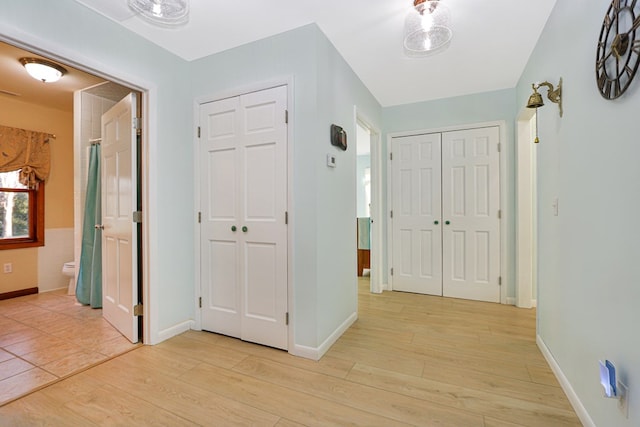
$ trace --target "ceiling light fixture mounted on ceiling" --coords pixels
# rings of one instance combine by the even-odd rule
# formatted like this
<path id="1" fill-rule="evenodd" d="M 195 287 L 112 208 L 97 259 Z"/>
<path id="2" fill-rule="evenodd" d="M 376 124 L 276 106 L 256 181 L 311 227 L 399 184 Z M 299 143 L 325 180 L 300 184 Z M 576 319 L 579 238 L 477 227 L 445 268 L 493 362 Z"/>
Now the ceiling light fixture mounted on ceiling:
<path id="1" fill-rule="evenodd" d="M 449 8 L 440 0 L 414 0 L 413 5 L 408 12 L 405 21 L 403 46 L 405 54 L 410 57 L 422 57 L 434 54 L 444 50 L 448 47 L 452 39 L 451 20 L 451 16 Z"/>
<path id="2" fill-rule="evenodd" d="M 59 65 L 50 61 L 38 58 L 29 58 L 25 57 L 19 59 L 20 63 L 23 65 L 30 76 L 45 83 L 52 83 L 58 81 L 63 75 L 67 73 L 67 70 Z"/>
<path id="3" fill-rule="evenodd" d="M 173 27 L 186 24 L 189 19 L 189 0 L 128 0 L 129 7 L 136 12 L 143 18 L 153 24 L 166 27 Z"/>

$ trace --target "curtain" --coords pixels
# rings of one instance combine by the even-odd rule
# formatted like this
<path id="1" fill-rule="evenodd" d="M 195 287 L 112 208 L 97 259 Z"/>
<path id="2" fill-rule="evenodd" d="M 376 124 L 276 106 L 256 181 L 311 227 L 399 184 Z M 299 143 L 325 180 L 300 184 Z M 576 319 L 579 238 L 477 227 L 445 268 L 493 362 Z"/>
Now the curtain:
<path id="1" fill-rule="evenodd" d="M 50 170 L 50 151 L 49 142 L 50 134 L 5 126 L 0 126 L 0 172 L 8 172 L 20 170 L 20 182 L 24 185 L 31 189 L 36 188 L 38 181 L 45 181 L 49 174 Z"/>
<path id="2" fill-rule="evenodd" d="M 100 170 L 100 145 L 95 144 L 90 147 L 87 187 L 82 233 L 82 241 L 79 273 L 76 288 L 76 297 L 79 302 L 85 305 L 89 305 L 93 308 L 102 308 L 102 249 L 101 245 L 102 231 L 95 228 L 95 224 L 101 224 L 101 193 Z"/>

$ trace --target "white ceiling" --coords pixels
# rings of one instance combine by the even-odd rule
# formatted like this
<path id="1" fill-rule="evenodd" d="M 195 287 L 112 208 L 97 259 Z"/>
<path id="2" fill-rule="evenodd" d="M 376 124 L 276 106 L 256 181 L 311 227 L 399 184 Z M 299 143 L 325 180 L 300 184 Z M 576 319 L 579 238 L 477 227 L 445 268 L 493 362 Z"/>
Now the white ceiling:
<path id="1" fill-rule="evenodd" d="M 454 35 L 450 48 L 436 55 L 418 59 L 404 57 L 402 47 L 403 19 L 413 0 L 279 0 L 275 1 L 257 0 L 191 0 L 190 22 L 184 26 L 174 29 L 156 27 L 136 16 L 128 9 L 127 0 L 75 0 L 114 20 L 158 45 L 189 61 L 206 56 L 314 22 L 320 27 L 383 107 L 514 87 L 557 0 L 441 0 L 451 8 Z"/>

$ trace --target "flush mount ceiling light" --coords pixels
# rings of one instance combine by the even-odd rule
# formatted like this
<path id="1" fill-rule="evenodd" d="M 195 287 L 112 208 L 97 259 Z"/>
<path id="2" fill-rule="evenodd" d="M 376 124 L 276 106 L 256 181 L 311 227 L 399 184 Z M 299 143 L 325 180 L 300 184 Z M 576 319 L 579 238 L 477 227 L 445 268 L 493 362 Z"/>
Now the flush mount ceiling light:
<path id="1" fill-rule="evenodd" d="M 407 56 L 412 57 L 421 57 L 431 55 L 447 48 L 450 43 L 452 36 L 452 31 L 450 26 L 451 16 L 449 8 L 439 0 L 414 0 L 413 5 L 408 12 L 405 20 L 404 35 L 404 51 Z"/>
<path id="2" fill-rule="evenodd" d="M 129 7 L 145 19 L 150 22 L 157 25 L 169 27 L 186 24 L 189 19 L 189 0 L 128 0 Z"/>
<path id="3" fill-rule="evenodd" d="M 30 76 L 45 83 L 50 83 L 58 81 L 63 75 L 67 73 L 66 69 L 53 62 L 38 58 L 20 58 L 19 61 L 23 65 Z"/>

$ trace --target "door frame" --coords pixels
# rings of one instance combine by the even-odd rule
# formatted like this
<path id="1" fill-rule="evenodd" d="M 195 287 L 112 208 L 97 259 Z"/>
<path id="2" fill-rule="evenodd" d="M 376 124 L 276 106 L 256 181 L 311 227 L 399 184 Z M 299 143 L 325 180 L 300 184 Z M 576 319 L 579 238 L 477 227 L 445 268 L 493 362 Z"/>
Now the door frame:
<path id="1" fill-rule="evenodd" d="M 388 290 L 393 290 L 393 277 L 390 272 L 393 261 L 393 253 L 392 249 L 393 235 L 390 223 L 390 215 L 392 199 L 392 162 L 388 154 L 391 149 L 392 138 L 422 135 L 423 134 L 440 133 L 490 127 L 498 127 L 500 140 L 499 162 L 501 218 L 500 225 L 500 275 L 502 279 L 502 284 L 500 288 L 500 304 L 507 304 L 507 290 L 509 282 L 509 266 L 512 261 L 508 249 L 507 227 L 512 214 L 508 204 L 507 167 L 507 160 L 511 155 L 511 150 L 506 131 L 507 125 L 505 120 L 496 121 L 484 122 L 443 127 L 387 133 L 387 211 L 385 216 L 387 228 L 387 264 L 389 268 L 386 273 L 388 278 Z"/>
<path id="2" fill-rule="evenodd" d="M 157 140 L 157 89 L 155 84 L 139 76 L 123 73 L 121 70 L 71 49 L 62 44 L 10 28 L 6 28 L 0 34 L 0 40 L 34 53 L 132 89 L 141 93 L 142 117 L 141 129 L 142 133 L 141 167 L 142 217 L 142 241 L 138 243 L 142 248 L 142 264 L 137 267 L 142 270 L 143 329 L 141 335 L 144 344 L 153 345 L 163 340 L 158 331 L 159 317 L 157 294 L 152 289 L 152 283 L 157 283 L 157 270 L 150 267 L 157 258 L 156 250 L 157 244 L 157 233 L 152 231 L 158 230 L 157 220 L 155 216 L 150 214 L 151 206 L 155 206 L 158 192 L 155 185 L 157 173 L 154 166 L 157 162 L 157 148 L 149 142 Z"/>
<path id="3" fill-rule="evenodd" d="M 295 341 L 295 311 L 293 289 L 293 234 L 296 218 L 293 210 L 293 139 L 295 118 L 293 76 L 286 76 L 276 79 L 253 83 L 243 86 L 222 90 L 209 95 L 198 96 L 194 100 L 193 106 L 194 134 L 193 142 L 194 164 L 194 215 L 196 219 L 201 208 L 200 181 L 201 166 L 198 148 L 199 140 L 197 133 L 197 129 L 199 125 L 199 117 L 200 105 L 263 90 L 281 86 L 287 86 L 287 107 L 288 115 L 287 138 L 287 206 L 288 217 L 287 238 L 287 302 L 289 317 L 287 352 L 292 353 Z M 194 306 L 195 312 L 193 330 L 202 330 L 202 320 L 200 302 L 202 296 L 201 281 L 201 273 L 200 226 L 197 221 L 194 230 L 194 251 L 195 284 Z"/>
<path id="4" fill-rule="evenodd" d="M 537 287 L 537 185 L 537 154 L 536 145 L 533 141 L 536 134 L 536 110 L 524 108 L 519 115 L 516 121 L 516 256 L 516 269 L 515 306 L 523 308 L 531 308 L 537 306 L 537 297 L 533 292 Z"/>
<path id="5" fill-rule="evenodd" d="M 381 293 L 385 290 L 387 286 L 382 280 L 383 241 L 383 231 L 382 224 L 384 220 L 384 211 L 382 207 L 383 194 L 382 169 L 382 160 L 381 133 L 364 114 L 360 112 L 356 106 L 354 106 L 354 130 L 358 123 L 370 131 L 370 162 L 371 184 L 371 208 L 370 212 L 371 218 L 370 267 L 370 293 Z"/>

